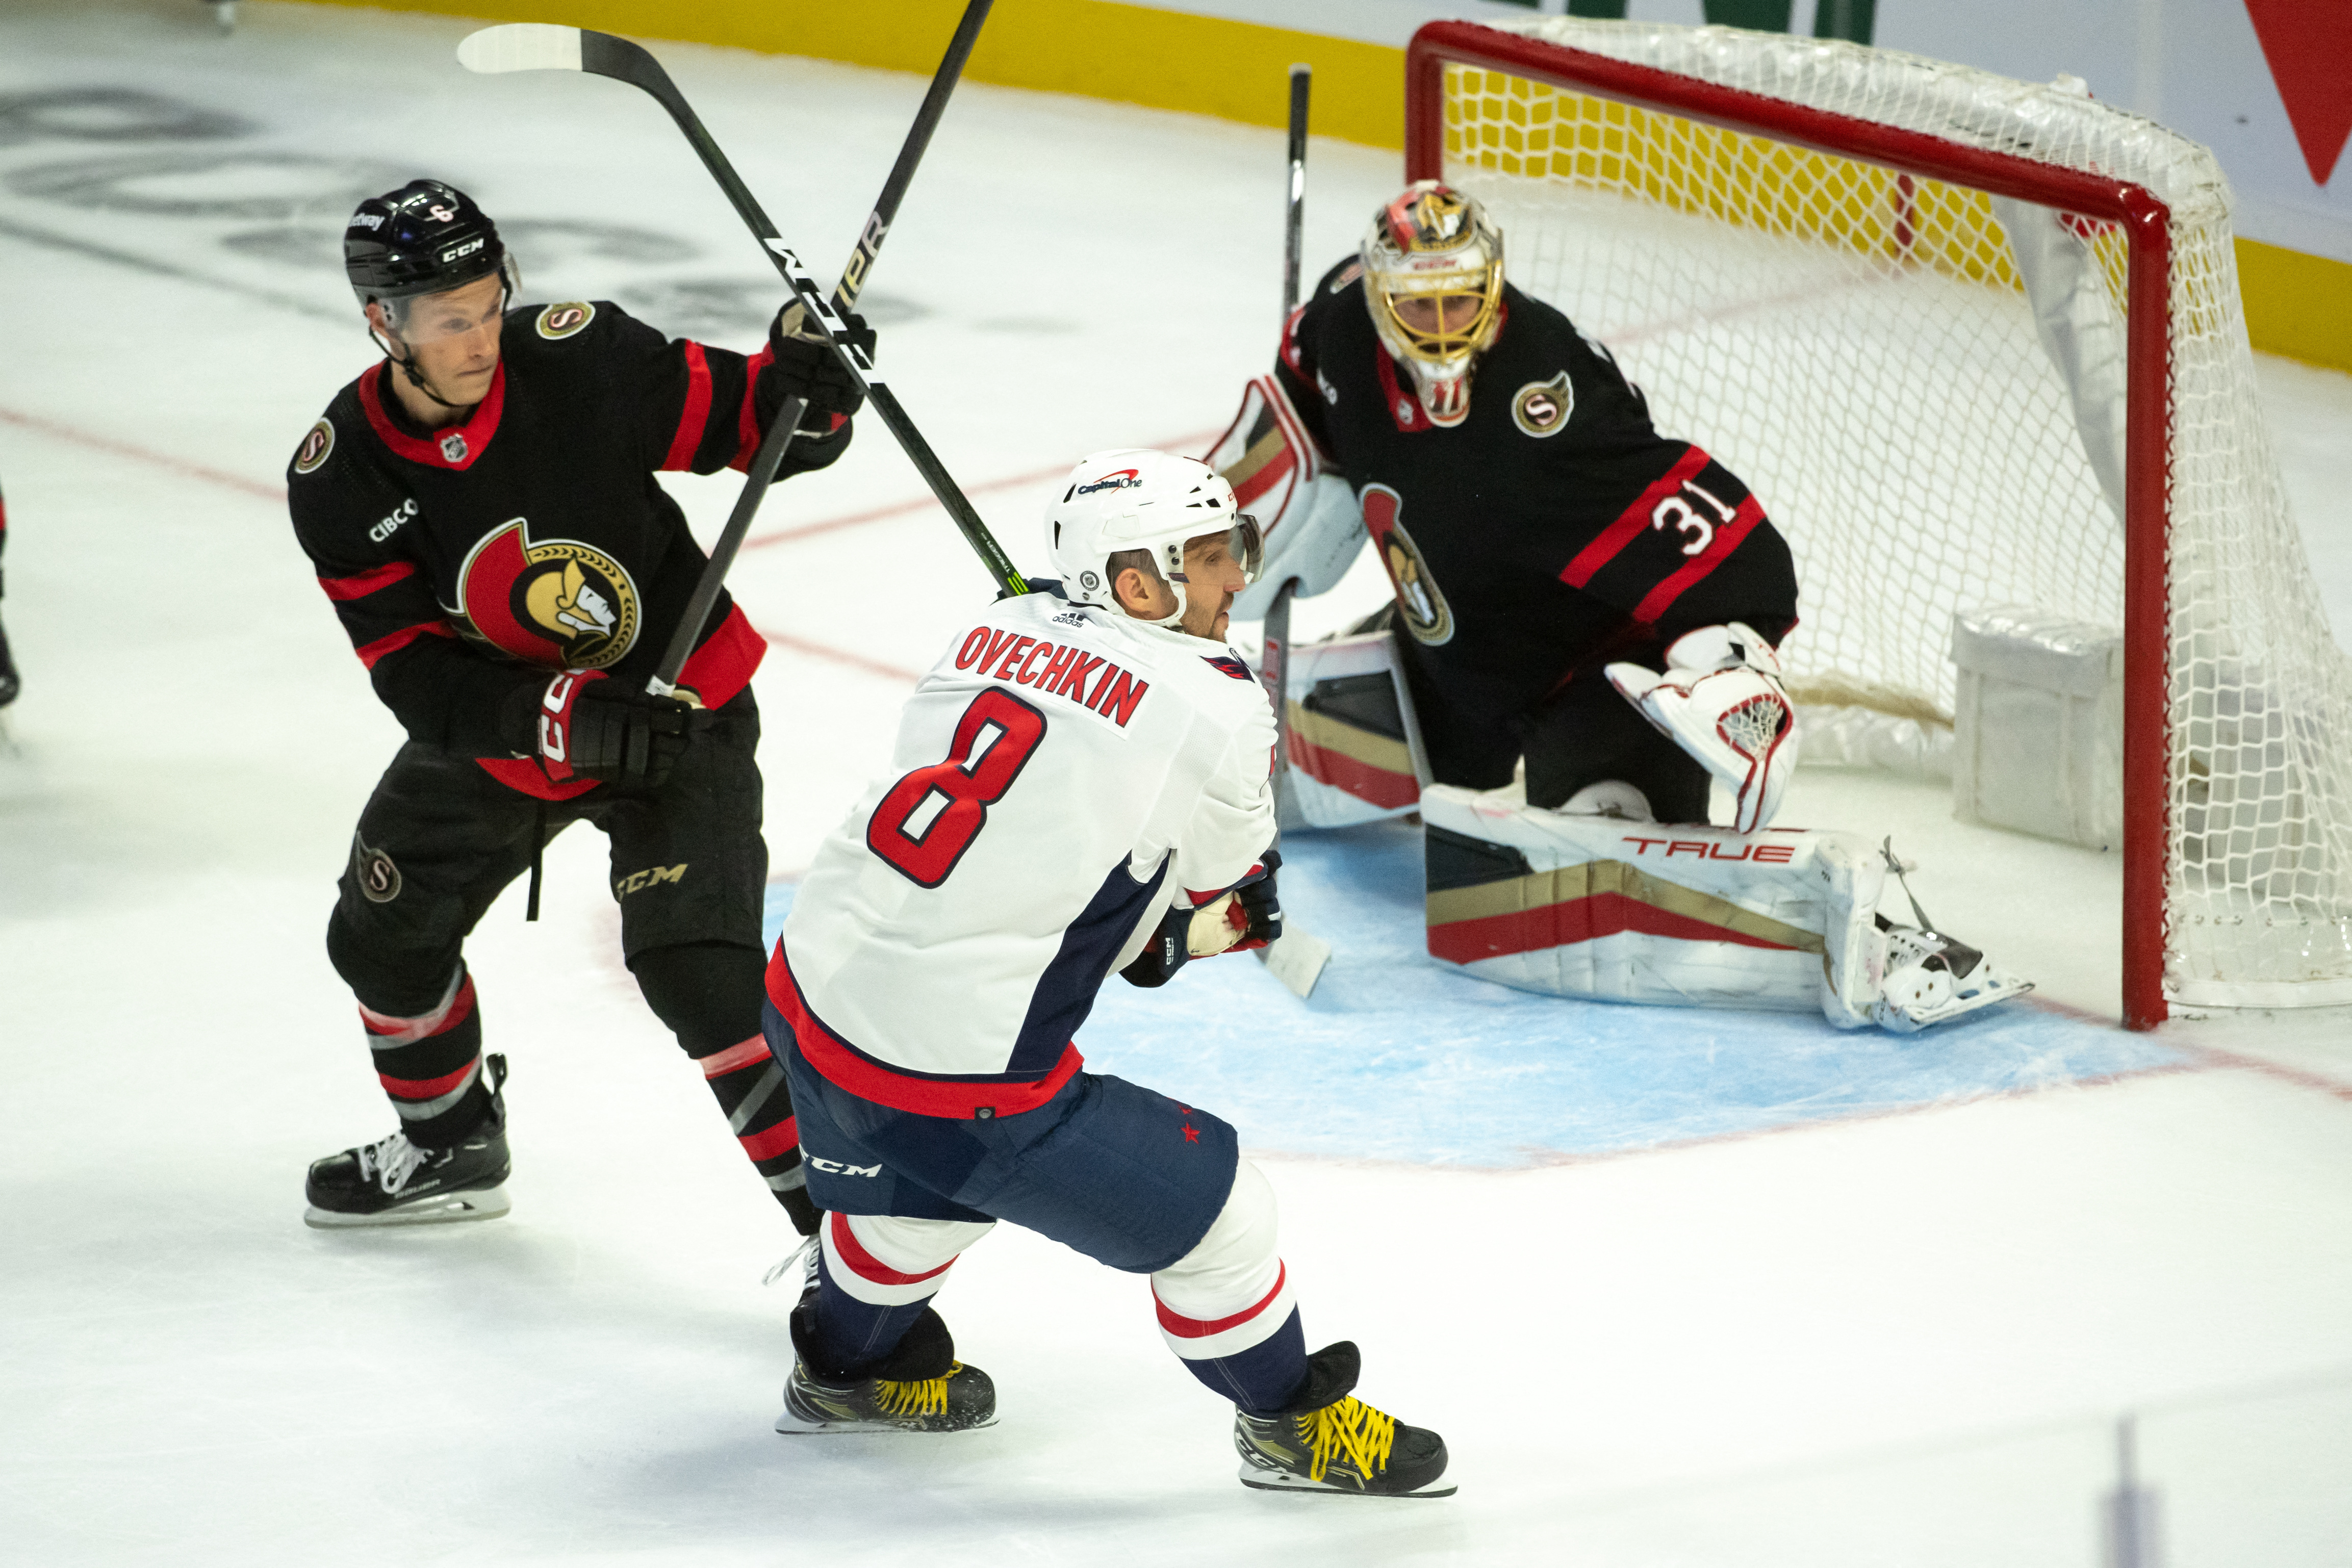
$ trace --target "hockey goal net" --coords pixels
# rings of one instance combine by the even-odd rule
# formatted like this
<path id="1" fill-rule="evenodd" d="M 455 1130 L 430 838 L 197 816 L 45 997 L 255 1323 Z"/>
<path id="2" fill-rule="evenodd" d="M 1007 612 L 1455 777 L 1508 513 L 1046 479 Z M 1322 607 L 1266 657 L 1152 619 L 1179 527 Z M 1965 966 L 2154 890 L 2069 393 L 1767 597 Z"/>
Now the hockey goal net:
<path id="1" fill-rule="evenodd" d="M 1416 36 L 1408 60 L 1407 177 L 1443 177 L 1487 203 L 1505 232 L 1508 275 L 1615 353 L 1669 433 L 1700 442 L 1761 495 L 1798 558 L 1803 622 L 1784 651 L 1800 701 L 1948 727 L 1956 684 L 1947 651 L 1956 609 L 2013 602 L 2122 629 L 2124 648 L 2124 1016 L 2137 1028 L 2160 1021 L 2168 1005 L 2277 1006 L 2352 1002 L 2352 671 L 2335 645 L 2285 504 L 2259 413 L 2231 250 L 2228 187 L 2209 152 L 2150 122 L 2075 94 L 1885 50 L 1768 34 L 1561 17 L 1503 26 L 1434 22 Z M 2001 215 L 2028 212 L 2078 236 L 2089 302 L 2067 329 L 2092 364 L 2076 375 L 2044 348 Z M 2105 373 L 2113 395 L 2086 405 L 2079 388 Z"/>

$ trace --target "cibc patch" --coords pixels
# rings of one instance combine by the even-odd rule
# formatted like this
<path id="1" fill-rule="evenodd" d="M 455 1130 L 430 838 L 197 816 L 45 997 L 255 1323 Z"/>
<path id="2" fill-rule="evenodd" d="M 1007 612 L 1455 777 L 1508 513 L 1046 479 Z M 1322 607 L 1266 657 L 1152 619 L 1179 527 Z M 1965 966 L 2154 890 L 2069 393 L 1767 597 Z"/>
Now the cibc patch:
<path id="1" fill-rule="evenodd" d="M 334 427 L 329 420 L 322 417 L 314 423 L 298 448 L 293 464 L 294 471 L 299 475 L 308 475 L 314 472 L 325 463 L 331 455 L 335 440 Z"/>
<path id="2" fill-rule="evenodd" d="M 1548 437 L 1564 427 L 1572 411 L 1574 399 L 1568 371 L 1564 371 L 1547 382 L 1527 383 L 1514 395 L 1511 405 L 1513 420 L 1522 433 L 1532 437 Z"/>
<path id="3" fill-rule="evenodd" d="M 353 844 L 353 873 L 361 892 L 369 902 L 379 904 L 389 903 L 399 895 L 403 883 L 401 872 L 386 852 L 365 845 L 363 841 L 355 831 Z"/>
<path id="4" fill-rule="evenodd" d="M 593 319 L 595 308 L 593 303 L 579 301 L 551 303 L 542 308 L 536 319 L 536 330 L 545 340 L 559 340 L 576 334 L 587 327 Z"/>

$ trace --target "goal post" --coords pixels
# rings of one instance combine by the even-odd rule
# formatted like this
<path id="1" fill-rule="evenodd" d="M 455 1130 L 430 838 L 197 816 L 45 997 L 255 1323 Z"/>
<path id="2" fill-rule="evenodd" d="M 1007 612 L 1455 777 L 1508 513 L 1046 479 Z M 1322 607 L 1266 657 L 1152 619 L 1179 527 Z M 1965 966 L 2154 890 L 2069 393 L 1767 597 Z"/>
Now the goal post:
<path id="1" fill-rule="evenodd" d="M 1954 707 L 1943 640 L 1972 591 L 2122 626 L 2122 1013 L 2130 1028 L 2153 1028 L 2172 1007 L 2352 1003 L 2351 666 L 2331 643 L 2261 427 L 2230 247 L 2227 184 L 2204 148 L 2086 97 L 1864 46 L 1741 31 L 1563 17 L 1496 26 L 1433 21 L 1407 51 L 1406 178 L 1444 177 L 1494 208 L 1506 237 L 1507 274 L 1619 354 L 1669 434 L 1698 439 L 1756 489 L 1798 553 L 1802 622 L 1785 653 L 1795 677 L 1948 726 Z M 2103 477 L 2021 287 L 1996 198 L 2051 210 L 2086 241 L 2123 348 L 2121 472 Z"/>

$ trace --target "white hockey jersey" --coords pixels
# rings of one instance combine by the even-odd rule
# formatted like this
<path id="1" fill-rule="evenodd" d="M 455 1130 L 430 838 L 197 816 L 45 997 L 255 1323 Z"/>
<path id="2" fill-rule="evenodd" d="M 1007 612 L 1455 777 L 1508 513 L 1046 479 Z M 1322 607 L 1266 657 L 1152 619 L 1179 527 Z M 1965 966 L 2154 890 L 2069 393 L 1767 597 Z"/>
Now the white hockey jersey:
<path id="1" fill-rule="evenodd" d="M 810 1063 L 831 1081 L 869 1100 L 925 1114 L 964 1117 L 1017 1113 L 1048 1099 L 1081 1064 L 1072 1039 L 1106 977 L 1135 957 L 1169 909 L 1203 902 L 1248 875 L 1276 836 L 1269 771 L 1276 737 L 1270 707 L 1250 671 L 1229 649 L 1041 591 L 999 602 L 951 643 L 905 707 L 890 767 L 824 842 L 800 887 L 768 973 L 768 990 Z"/>

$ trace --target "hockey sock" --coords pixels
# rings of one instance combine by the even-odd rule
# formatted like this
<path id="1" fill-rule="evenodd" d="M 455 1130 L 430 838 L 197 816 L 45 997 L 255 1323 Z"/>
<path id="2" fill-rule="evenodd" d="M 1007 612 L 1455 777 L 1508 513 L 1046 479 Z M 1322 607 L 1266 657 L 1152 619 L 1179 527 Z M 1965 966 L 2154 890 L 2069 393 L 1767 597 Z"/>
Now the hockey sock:
<path id="1" fill-rule="evenodd" d="M 760 1026 L 764 962 L 758 951 L 719 942 L 650 948 L 629 960 L 646 1000 L 699 1066 L 730 1126 L 757 1171 L 803 1236 L 814 1230 L 816 1213 L 807 1196 L 792 1097 L 782 1067 L 772 1058 Z"/>
<path id="2" fill-rule="evenodd" d="M 1276 1206 L 1272 1187 L 1251 1161 L 1239 1160 L 1226 1203 L 1199 1243 L 1176 1262 L 1153 1273 L 1150 1281 L 1159 1323 L 1167 1344 L 1203 1385 L 1254 1416 L 1281 1410 L 1305 1382 L 1308 1370 L 1301 1322 L 1276 1245 Z"/>
<path id="3" fill-rule="evenodd" d="M 963 1249 L 992 1228 L 987 1224 L 833 1214 L 823 1224 L 818 1292 L 814 1312 L 814 1347 L 828 1364 L 811 1370 L 830 1381 L 851 1381 L 892 1353 L 944 1283 L 946 1274 Z"/>
<path id="4" fill-rule="evenodd" d="M 373 1009 L 363 999 L 358 1004 L 381 1084 L 394 1105 L 408 1140 L 420 1147 L 441 1148 L 456 1145 L 488 1113 L 492 1099 L 482 1079 L 481 1027 L 473 982 L 461 960 L 437 1005 L 422 1013 L 404 1016 Z"/>

